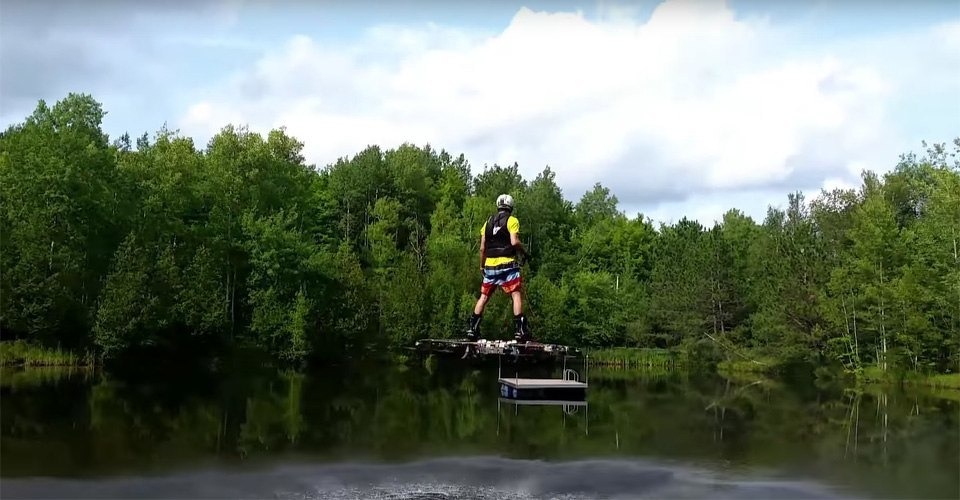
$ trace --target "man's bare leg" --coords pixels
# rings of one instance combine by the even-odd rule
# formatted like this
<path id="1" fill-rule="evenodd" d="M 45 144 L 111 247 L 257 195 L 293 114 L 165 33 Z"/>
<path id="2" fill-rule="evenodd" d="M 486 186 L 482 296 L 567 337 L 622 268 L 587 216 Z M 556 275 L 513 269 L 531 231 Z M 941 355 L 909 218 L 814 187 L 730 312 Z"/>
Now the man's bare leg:
<path id="1" fill-rule="evenodd" d="M 482 315 L 486 305 L 490 297 L 489 295 L 481 294 L 481 295 L 476 304 L 474 310 L 474 314 L 478 316 Z"/>
<path id="2" fill-rule="evenodd" d="M 513 308 L 516 330 L 515 338 L 519 341 L 523 342 L 531 340 L 531 337 L 528 324 L 522 308 L 522 293 L 518 290 L 511 294 L 513 301 Z"/>
<path id="3" fill-rule="evenodd" d="M 469 340 L 476 340 L 479 334 L 479 325 L 482 318 L 483 312 L 490 296 L 485 294 L 481 294 L 476 304 L 472 315 L 469 321 L 468 328 L 466 333 Z"/>

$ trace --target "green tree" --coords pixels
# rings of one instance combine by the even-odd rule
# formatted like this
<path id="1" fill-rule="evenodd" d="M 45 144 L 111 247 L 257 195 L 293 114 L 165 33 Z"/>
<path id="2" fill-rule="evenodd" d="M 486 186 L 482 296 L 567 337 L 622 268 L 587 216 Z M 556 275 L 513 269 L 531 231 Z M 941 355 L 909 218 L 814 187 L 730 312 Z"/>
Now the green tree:
<path id="1" fill-rule="evenodd" d="M 502 192 L 514 195 L 522 239 L 534 258 L 524 267 L 526 309 L 539 339 L 590 346 L 680 347 L 705 357 L 747 349 L 788 361 L 838 364 L 855 371 L 872 364 L 895 371 L 946 372 L 960 363 L 960 143 L 930 145 L 923 156 L 905 153 L 885 175 L 864 172 L 860 189 L 824 191 L 808 202 L 802 193 L 788 194 L 786 207 L 770 207 L 761 224 L 733 208 L 710 228 L 688 219 L 656 228 L 645 216 L 625 214 L 612 190 L 597 183 L 574 202 L 566 199 L 550 166 L 528 181 L 516 165 L 487 167 L 474 176 L 466 157 L 404 142 L 391 150 L 374 144 L 325 166 L 307 165 L 301 141 L 280 128 L 261 135 L 243 127 L 225 126 L 203 147 L 167 127 L 134 139 L 126 133 L 111 142 L 101 129 L 103 107 L 89 95 L 71 94 L 50 108 L 42 101 L 24 121 L 0 132 L 0 325 L 5 337 L 23 337 L 42 344 L 96 349 L 110 359 L 157 348 L 200 354 L 245 344 L 264 349 L 280 360 L 295 363 L 328 360 L 368 350 L 408 344 L 420 336 L 457 336 L 474 305 L 480 284 L 479 229 L 495 210 L 494 201 Z M 494 336 L 513 327 L 510 301 L 499 295 L 488 306 L 484 326 Z M 452 434 L 456 427 L 445 416 L 436 423 Z M 292 436 L 299 435 L 296 419 L 287 422 Z M 467 421 L 457 432 L 473 432 Z"/>

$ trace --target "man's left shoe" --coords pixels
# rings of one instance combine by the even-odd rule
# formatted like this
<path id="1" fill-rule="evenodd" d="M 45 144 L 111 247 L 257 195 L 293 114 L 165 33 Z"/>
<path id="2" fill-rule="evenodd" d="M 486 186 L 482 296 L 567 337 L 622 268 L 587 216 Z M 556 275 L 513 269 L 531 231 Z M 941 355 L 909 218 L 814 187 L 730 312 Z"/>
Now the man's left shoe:
<path id="1" fill-rule="evenodd" d="M 516 331 L 515 335 L 515 339 L 519 342 L 528 342 L 533 339 L 530 333 L 529 324 L 524 314 L 519 315 L 515 316 Z"/>
<path id="2" fill-rule="evenodd" d="M 532 336 L 528 333 L 516 332 L 514 336 L 515 340 L 519 343 L 525 343 L 529 342 L 533 340 Z"/>

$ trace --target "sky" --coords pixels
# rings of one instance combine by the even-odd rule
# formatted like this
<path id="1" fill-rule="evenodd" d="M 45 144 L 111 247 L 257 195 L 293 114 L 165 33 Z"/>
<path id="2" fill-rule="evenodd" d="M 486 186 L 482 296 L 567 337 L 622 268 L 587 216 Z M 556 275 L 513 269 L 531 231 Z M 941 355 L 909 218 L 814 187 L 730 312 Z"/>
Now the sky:
<path id="1" fill-rule="evenodd" d="M 281 126 L 303 142 L 306 159 L 320 168 L 375 144 L 387 150 L 406 142 L 465 155 L 476 174 L 489 165 L 517 165 L 529 181 L 549 165 L 566 198 L 575 202 L 597 182 L 612 190 L 624 212 L 671 224 L 685 216 L 709 225 L 734 207 L 762 222 L 768 206 L 786 206 L 788 193 L 801 191 L 810 199 L 822 189 L 859 186 L 861 171 L 888 172 L 905 152 L 923 153 L 922 143 L 950 142 L 960 135 L 960 0 L 874 1 L 683 0 L 619 2 L 588 0 L 467 2 L 460 0 L 334 1 L 170 0 L 166 2 L 35 0 L 1 0 L 0 5 L 0 127 L 22 122 L 42 98 L 50 104 L 73 92 L 91 93 L 105 108 L 104 130 L 111 136 L 153 134 L 165 125 L 195 139 L 201 147 L 226 124 L 243 125 L 262 133 Z"/>

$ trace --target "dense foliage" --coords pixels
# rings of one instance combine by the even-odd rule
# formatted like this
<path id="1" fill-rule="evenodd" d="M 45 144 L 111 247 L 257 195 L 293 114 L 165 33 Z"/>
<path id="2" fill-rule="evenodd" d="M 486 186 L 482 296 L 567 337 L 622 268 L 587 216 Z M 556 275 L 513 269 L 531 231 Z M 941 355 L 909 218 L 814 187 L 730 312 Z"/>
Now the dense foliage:
<path id="1" fill-rule="evenodd" d="M 322 169 L 305 163 L 301 142 L 278 129 L 264 136 L 236 127 L 225 127 L 204 147 L 166 128 L 133 141 L 127 134 L 112 142 L 100 128 L 104 110 L 89 96 L 72 94 L 50 107 L 41 101 L 33 114 L 0 135 L 0 269 L 0 323 L 4 338 L 25 338 L 40 344 L 96 349 L 108 358 L 155 347 L 192 351 L 248 343 L 266 348 L 280 359 L 302 360 L 409 343 L 422 336 L 460 336 L 479 289 L 478 230 L 502 191 L 514 195 L 523 240 L 534 256 L 525 269 L 528 314 L 538 339 L 588 346 L 680 346 L 705 355 L 754 352 L 790 359 L 926 371 L 947 371 L 958 366 L 960 320 L 960 161 L 942 145 L 931 146 L 923 158 L 905 154 L 890 173 L 880 176 L 865 171 L 860 189 L 824 192 L 809 202 L 799 193 L 789 195 L 786 209 L 771 208 L 760 223 L 732 209 L 712 228 L 687 219 L 662 228 L 620 212 L 617 199 L 599 183 L 574 203 L 564 198 L 549 167 L 531 181 L 520 176 L 517 165 L 489 167 L 474 175 L 465 157 L 407 144 L 386 151 L 374 145 Z M 483 326 L 488 337 L 511 335 L 510 302 L 502 298 L 491 301 Z"/>

